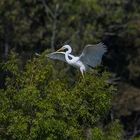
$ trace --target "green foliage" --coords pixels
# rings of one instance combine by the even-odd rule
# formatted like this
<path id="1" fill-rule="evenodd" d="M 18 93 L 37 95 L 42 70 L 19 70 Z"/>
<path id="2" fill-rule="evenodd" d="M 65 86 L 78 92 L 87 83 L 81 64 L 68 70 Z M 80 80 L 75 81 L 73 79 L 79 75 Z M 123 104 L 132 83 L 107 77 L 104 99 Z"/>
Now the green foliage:
<path id="1" fill-rule="evenodd" d="M 18 55 L 12 51 L 9 56 L 8 61 L 5 63 L 4 64 L 2 68 L 4 69 L 2 70 L 5 70 L 7 72 L 11 72 L 12 74 L 17 75 L 17 74 L 19 71 L 18 72 L 19 68 L 19 64 L 20 62 L 17 57 L 18 57 Z"/>
<path id="2" fill-rule="evenodd" d="M 95 140 L 102 140 L 106 137 L 104 137 L 104 134 L 102 130 L 103 129 L 101 129 L 97 127 L 96 127 L 92 129 L 92 139 Z"/>
<path id="3" fill-rule="evenodd" d="M 112 140 L 119 140 L 123 139 L 123 129 L 119 122 L 120 121 L 114 121 L 116 122 L 111 122 L 113 123 L 109 124 L 109 126 L 107 126 L 108 133 L 107 131 L 106 135 L 107 139 Z"/>
<path id="4" fill-rule="evenodd" d="M 85 139 L 84 133 L 86 128 L 94 128 L 101 121 L 105 118 L 111 106 L 111 103 L 114 91 L 114 88 L 106 83 L 106 81 L 108 78 L 108 73 L 104 72 L 102 75 L 98 76 L 92 72 L 86 75 L 85 80 L 80 76 L 78 81 L 72 86 L 69 85 L 69 83 L 58 74 L 59 73 L 50 62 L 46 59 L 45 54 L 38 58 L 34 58 L 28 62 L 22 70 L 20 68 L 17 60 L 18 60 L 16 55 L 12 54 L 7 63 L 3 67 L 3 69 L 10 73 L 7 75 L 7 79 L 8 83 L 6 86 L 6 88 L 0 91 L 0 124 L 4 132 L 2 133 L 1 138 L 20 139 L 73 139 Z M 118 127 L 111 127 L 109 132 L 110 137 L 114 137 L 114 133 L 118 132 Z M 99 133 L 95 128 L 95 134 L 100 134 L 102 130 L 99 130 Z"/>
<path id="5" fill-rule="evenodd" d="M 101 130 L 103 129 L 97 128 L 97 127 L 92 129 L 92 135 L 93 133 L 92 138 L 92 140 L 122 140 L 123 138 L 123 129 L 119 122 L 120 121 L 115 120 L 117 121 L 115 121 L 111 123 L 107 126 L 106 127 L 106 131 Z"/>
<path id="6" fill-rule="evenodd" d="M 136 138 L 133 139 L 135 140 L 140 140 L 140 137 L 136 137 Z"/>
<path id="7" fill-rule="evenodd" d="M 6 130 L 0 129 L 5 136 L 20 138 L 13 135 L 18 133 L 12 132 L 14 127 L 10 127 L 11 131 L 7 131 L 7 126 L 11 125 L 10 121 L 10 115 L 3 116 L 6 114 L 20 110 L 20 113 L 16 113 L 22 116 L 27 116 L 28 120 L 32 120 L 36 117 L 36 113 L 34 117 L 30 119 L 30 115 L 25 115 L 26 110 L 36 107 L 33 111 L 34 112 L 39 112 L 37 99 L 43 100 L 42 107 L 46 105 L 46 101 L 51 92 L 57 89 L 50 85 L 56 85 L 60 91 L 63 91 L 61 97 L 65 92 L 69 93 L 67 98 L 74 98 L 69 96 L 74 94 L 77 97 L 70 102 L 77 100 L 77 106 L 82 104 L 81 108 L 76 108 L 80 113 L 80 122 L 87 122 L 87 127 L 98 122 L 100 118 L 110 108 L 110 94 L 105 90 L 113 90 L 105 84 L 98 80 L 99 77 L 91 73 L 87 76 L 85 81 L 75 76 L 73 70 L 69 70 L 67 78 L 64 73 L 68 71 L 65 65 L 55 63 L 55 67 L 42 56 L 40 59 L 33 58 L 34 52 L 38 51 L 40 52 L 52 48 L 56 49 L 67 43 L 71 44 L 74 51 L 83 50 L 84 45 L 97 43 L 103 41 L 108 46 L 109 50 L 107 56 L 107 63 L 112 71 L 130 84 L 126 89 L 128 94 L 122 96 L 116 100 L 116 105 L 115 110 L 119 106 L 118 116 L 123 114 L 124 116 L 128 109 L 130 113 L 134 111 L 139 111 L 139 95 L 138 94 L 136 99 L 134 93 L 139 93 L 140 61 L 140 5 L 139 0 L 129 0 L 125 1 L 121 0 L 58 0 L 38 0 L 40 1 L 30 0 L 19 1 L 13 0 L 1 0 L 0 3 L 0 56 L 0 74 L 1 98 L 2 100 L 1 115 L 4 120 L 1 120 L 1 126 L 5 128 Z M 41 131 L 41 137 L 50 135 L 40 130 L 40 126 L 31 121 L 25 121 L 24 117 L 19 117 L 20 120 L 29 127 L 27 129 L 33 128 L 30 135 L 36 138 Z M 81 129 L 77 129 L 77 127 L 72 127 L 68 135 L 80 137 Z M 12 54 L 8 59 L 8 55 L 11 49 L 15 50 L 22 59 L 17 59 L 17 54 Z M 96 103 L 91 105 L 91 114 L 90 111 L 90 105 L 92 101 L 96 101 L 96 97 L 100 104 L 100 108 Z M 131 89 L 131 83 L 132 84 L 138 87 L 136 91 Z M 26 133 L 26 126 L 24 125 L 22 132 L 19 133 Z M 137 100 L 138 105 L 132 107 L 132 103 L 136 104 L 135 99 Z M 29 57 L 32 59 L 24 66 Z M 121 93 L 125 93 L 122 85 L 121 89 Z M 92 85 L 88 84 L 87 80 L 91 80 Z M 59 73 L 53 69 L 54 67 L 58 69 Z M 67 100 L 70 105 L 69 100 L 63 97 L 63 100 Z M 95 104 L 96 110 L 92 110 Z M 103 86 L 99 91 L 100 84 Z M 54 113 L 55 109 L 50 111 L 50 112 Z M 106 79 L 105 74 L 101 75 Z M 93 92 L 88 92 L 89 88 Z M 78 97 L 78 93 L 83 95 Z M 85 116 L 85 120 L 81 119 Z M 51 135 L 49 139 L 53 139 Z M 7 76 L 5 81 L 5 74 Z M 89 78 L 94 77 L 93 80 Z M 96 94 L 100 92 L 103 94 Z"/>

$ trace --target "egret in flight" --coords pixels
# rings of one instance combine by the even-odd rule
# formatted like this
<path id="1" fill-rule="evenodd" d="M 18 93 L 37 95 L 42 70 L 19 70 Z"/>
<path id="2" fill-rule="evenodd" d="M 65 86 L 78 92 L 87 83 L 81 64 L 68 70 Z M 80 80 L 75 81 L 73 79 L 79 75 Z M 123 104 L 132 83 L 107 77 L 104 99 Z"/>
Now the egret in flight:
<path id="1" fill-rule="evenodd" d="M 82 75 L 84 78 L 84 72 L 101 64 L 102 58 L 102 57 L 107 50 L 106 46 L 102 43 L 99 43 L 95 45 L 86 45 L 84 49 L 83 50 L 83 51 L 80 56 L 75 56 L 71 54 L 72 50 L 73 49 L 69 46 L 71 45 L 65 45 L 55 52 L 49 54 L 48 56 L 49 58 L 58 60 L 68 63 L 68 64 L 80 69 Z M 65 50 L 67 51 L 64 51 Z"/>

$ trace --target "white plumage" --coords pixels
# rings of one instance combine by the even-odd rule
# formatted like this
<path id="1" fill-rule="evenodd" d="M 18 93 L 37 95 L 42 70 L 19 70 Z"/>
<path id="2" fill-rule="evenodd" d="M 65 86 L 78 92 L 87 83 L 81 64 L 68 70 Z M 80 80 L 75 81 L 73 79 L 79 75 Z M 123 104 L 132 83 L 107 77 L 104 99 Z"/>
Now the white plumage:
<path id="1" fill-rule="evenodd" d="M 80 69 L 81 72 L 83 77 L 84 77 L 84 72 L 88 70 L 89 68 L 93 67 L 93 68 L 101 64 L 102 58 L 102 57 L 107 50 L 106 46 L 102 43 L 99 43 L 95 45 L 86 45 L 81 55 L 79 56 L 74 56 L 71 54 L 72 50 L 70 46 L 69 45 L 65 45 L 57 51 L 49 54 L 48 56 L 49 58 L 58 60 L 63 61 L 67 63 L 68 63 L 68 64 Z M 68 50 L 65 52 L 60 52 L 63 51 L 66 49 Z"/>

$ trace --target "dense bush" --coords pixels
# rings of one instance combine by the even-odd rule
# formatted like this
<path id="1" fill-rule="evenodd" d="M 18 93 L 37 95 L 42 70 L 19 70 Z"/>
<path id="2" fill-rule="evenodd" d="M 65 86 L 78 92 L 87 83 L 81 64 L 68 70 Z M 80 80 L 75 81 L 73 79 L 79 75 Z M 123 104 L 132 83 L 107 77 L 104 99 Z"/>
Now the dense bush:
<path id="1" fill-rule="evenodd" d="M 115 139 L 114 130 L 117 129 L 118 125 L 110 125 L 112 126 L 111 130 L 104 130 L 103 127 L 98 127 L 102 124 L 103 126 L 103 121 L 110 110 L 112 98 L 115 91 L 113 86 L 107 84 L 107 80 L 110 75 L 106 72 L 101 73 L 103 74 L 98 75 L 93 72 L 87 73 L 84 80 L 81 75 L 77 76 L 76 83 L 72 84 L 68 81 L 69 77 L 62 78 L 61 74 L 57 70 L 56 66 L 49 62 L 44 55 L 38 58 L 34 58 L 28 62 L 25 66 L 21 68 L 21 65 L 19 60 L 15 53 L 12 53 L 9 58 L 9 61 L 3 65 L 3 69 L 7 74 L 5 88 L 0 90 L 0 114 L 1 138 L 4 139 L 46 139 L 85 139 L 90 136 L 97 140 L 103 135 L 104 137 L 110 137 Z M 108 132 L 107 136 L 105 135 L 103 131 Z M 118 140 L 121 136 L 119 133 Z"/>
<path id="2" fill-rule="evenodd" d="M 86 44 L 93 44 L 103 42 L 107 45 L 108 51 L 103 62 L 108 68 L 109 71 L 113 72 L 116 76 L 120 77 L 120 81 L 118 81 L 118 89 L 119 95 L 114 102 L 113 109 L 115 113 L 114 117 L 118 117 L 123 123 L 126 137 L 134 137 L 140 134 L 139 126 L 140 102 L 139 103 L 140 95 L 140 52 L 140 0 L 66 0 L 68 1 L 60 0 L 26 0 L 22 1 L 14 0 L 1 0 L 0 3 L 0 89 L 1 93 L 5 108 L 1 107 L 3 111 L 9 108 L 9 104 L 16 103 L 12 100 L 19 100 L 19 98 L 13 99 L 17 94 L 17 90 L 24 92 L 39 90 L 35 95 L 46 93 L 44 87 L 50 83 L 50 81 L 56 81 L 57 77 L 61 81 L 62 85 L 66 86 L 66 90 L 73 88 L 70 91 L 76 90 L 75 85 L 84 84 L 83 81 L 79 80 L 79 76 L 75 76 L 76 72 L 72 69 L 68 70 L 66 66 L 62 71 L 62 63 L 56 64 L 55 68 L 59 71 L 59 73 L 53 69 L 49 71 L 44 71 L 46 63 L 51 63 L 38 60 L 32 60 L 25 66 L 26 61 L 33 58 L 35 51 L 40 53 L 47 49 L 51 49 L 52 52 L 65 44 L 70 44 L 72 47 L 74 52 L 79 54 Z M 13 50 L 20 55 L 20 60 L 17 60 L 11 62 L 7 60 L 11 50 Z M 47 64 L 47 68 L 54 66 L 51 64 Z M 0 134 L 6 133 L 0 128 Z M 68 72 L 68 77 L 63 73 Z M 5 66 L 2 63 L 8 62 Z M 28 85 L 34 85 L 34 88 Z M 4 135 L 10 135 L 8 132 Z M 17 62 L 20 64 L 17 67 Z M 4 125 L 7 126 L 8 122 Z M 41 68 L 37 68 L 35 67 L 43 67 Z M 93 77 L 96 77 L 95 73 Z M 6 120 L 1 122 L 6 122 Z M 44 78 L 48 77 L 48 79 Z"/>

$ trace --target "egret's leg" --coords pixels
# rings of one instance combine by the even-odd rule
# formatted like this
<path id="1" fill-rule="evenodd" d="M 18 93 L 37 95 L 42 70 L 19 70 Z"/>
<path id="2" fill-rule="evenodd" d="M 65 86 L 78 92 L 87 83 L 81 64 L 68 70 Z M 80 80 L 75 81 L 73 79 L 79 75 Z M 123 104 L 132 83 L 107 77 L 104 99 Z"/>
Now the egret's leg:
<path id="1" fill-rule="evenodd" d="M 82 70 L 82 77 L 85 78 L 84 76 L 84 72 Z"/>
<path id="2" fill-rule="evenodd" d="M 82 67 L 80 69 L 83 79 L 84 77 L 84 71 Z"/>

